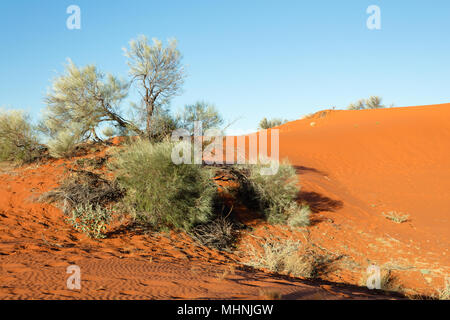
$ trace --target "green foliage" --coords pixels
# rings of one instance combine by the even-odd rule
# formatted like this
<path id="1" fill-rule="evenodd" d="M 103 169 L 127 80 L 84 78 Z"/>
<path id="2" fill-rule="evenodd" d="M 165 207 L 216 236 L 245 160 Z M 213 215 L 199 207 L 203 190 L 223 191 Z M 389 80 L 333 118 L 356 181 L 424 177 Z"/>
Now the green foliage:
<path id="1" fill-rule="evenodd" d="M 258 126 L 259 131 L 260 130 L 264 130 L 279 126 L 289 121 L 276 118 L 272 119 L 263 118 L 260 122 Z"/>
<path id="2" fill-rule="evenodd" d="M 89 203 L 81 204 L 75 207 L 72 211 L 72 215 L 68 219 L 69 223 L 76 229 L 86 234 L 90 237 L 99 239 L 100 238 L 105 238 L 105 232 L 109 223 L 112 221 L 112 213 L 109 209 L 103 208 L 100 206 L 94 206 Z"/>
<path id="3" fill-rule="evenodd" d="M 252 206 L 260 210 L 265 216 L 269 223 L 278 224 L 287 223 L 292 226 L 305 226 L 309 224 L 309 219 L 310 211 L 308 207 L 302 205 L 298 205 L 296 201 L 300 189 L 298 186 L 298 179 L 294 168 L 289 163 L 285 162 L 279 164 L 278 171 L 272 175 L 263 175 L 261 169 L 268 166 L 260 163 L 253 165 L 236 166 L 235 172 L 237 172 L 240 183 L 240 196 Z"/>
<path id="4" fill-rule="evenodd" d="M 141 36 L 136 40 L 130 40 L 130 49 L 124 49 L 125 54 L 128 59 L 128 64 L 130 68 L 130 74 L 133 83 L 135 83 L 142 97 L 142 103 L 138 106 L 140 113 L 145 124 L 145 134 L 148 138 L 152 138 L 152 119 L 156 110 L 168 106 L 172 98 L 180 93 L 185 77 L 184 69 L 181 63 L 182 56 L 177 47 L 177 41 L 171 38 L 165 48 L 159 39 L 153 39 L 153 43 L 149 44 L 148 40 L 145 36 Z"/>
<path id="5" fill-rule="evenodd" d="M 221 125 L 223 125 L 224 121 L 220 114 L 214 105 L 207 104 L 206 102 L 198 102 L 192 105 L 186 105 L 183 110 L 178 116 L 180 124 L 179 125 L 180 127 L 185 129 L 192 135 L 194 135 L 194 122 L 198 121 L 202 123 L 202 127 L 203 131 L 210 129 L 219 129 Z"/>
<path id="6" fill-rule="evenodd" d="M 120 127 L 134 129 L 139 131 L 134 125 L 121 117 L 119 108 L 122 101 L 128 94 L 128 83 L 122 81 L 111 75 L 106 76 L 102 73 L 93 65 L 89 65 L 80 69 L 70 60 L 69 60 L 64 74 L 56 78 L 53 82 L 52 87 L 45 100 L 47 105 L 43 120 L 40 126 L 41 131 L 52 137 L 57 136 L 60 132 L 69 131 L 76 125 L 81 139 L 93 138 L 99 140 L 96 130 L 100 123 L 106 122 L 114 124 Z"/>
<path id="7" fill-rule="evenodd" d="M 72 129 L 65 129 L 57 133 L 56 137 L 48 141 L 47 145 L 49 150 L 50 155 L 55 158 L 67 158 L 72 156 L 76 146 L 81 140 L 81 133 L 75 129 L 71 130 Z"/>
<path id="8" fill-rule="evenodd" d="M 35 127 L 30 122 L 29 117 L 19 110 L 12 110 L 6 111 L 0 110 L 0 161 L 16 161 L 20 163 L 30 162 L 39 156 L 39 145 Z"/>
<path id="9" fill-rule="evenodd" d="M 374 109 L 385 108 L 385 106 L 381 104 L 382 98 L 377 96 L 371 96 L 370 98 L 365 100 L 363 99 L 351 104 L 348 106 L 348 110 L 357 110 L 370 109 Z"/>
<path id="10" fill-rule="evenodd" d="M 174 144 L 170 142 L 165 142 L 154 144 L 146 140 L 140 140 L 114 154 L 115 161 L 111 164 L 111 168 L 115 170 L 119 183 L 127 192 L 124 202 L 133 215 L 137 222 L 150 226 L 156 230 L 174 229 L 182 229 L 188 231 L 195 225 L 209 221 L 213 214 L 213 202 L 217 189 L 212 180 L 210 171 L 198 165 L 191 165 L 185 164 L 177 165 L 173 163 L 171 156 Z"/>

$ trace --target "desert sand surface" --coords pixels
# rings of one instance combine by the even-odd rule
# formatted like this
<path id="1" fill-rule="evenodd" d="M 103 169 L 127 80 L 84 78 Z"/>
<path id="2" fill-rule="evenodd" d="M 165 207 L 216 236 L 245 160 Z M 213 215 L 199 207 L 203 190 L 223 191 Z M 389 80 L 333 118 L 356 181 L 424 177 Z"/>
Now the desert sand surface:
<path id="1" fill-rule="evenodd" d="M 244 222 L 253 228 L 243 231 L 235 253 L 222 252 L 202 247 L 185 234 L 176 232 L 154 234 L 120 228 L 112 231 L 107 239 L 93 240 L 75 230 L 65 222 L 62 212 L 54 206 L 35 202 L 41 194 L 57 186 L 74 160 L 51 160 L 45 163 L 16 168 L 3 164 L 0 176 L 0 299 L 263 299 L 278 294 L 284 299 L 375 299 L 398 298 L 397 294 L 375 293 L 362 286 L 361 280 L 368 266 L 374 264 L 390 270 L 402 292 L 408 295 L 432 295 L 443 286 L 450 269 L 449 245 L 450 227 L 450 104 L 428 106 L 355 111 L 330 110 L 280 126 L 280 157 L 288 159 L 296 167 L 301 187 L 298 201 L 307 202 L 313 211 L 311 225 L 304 230 L 269 225 L 247 212 L 243 212 Z M 275 236 L 282 238 L 303 240 L 306 235 L 317 246 L 340 257 L 332 271 L 321 279 L 308 280 L 279 275 L 263 270 L 255 270 L 241 265 L 245 258 L 245 245 Z M 75 264 L 81 267 L 81 290 L 69 290 L 66 286 L 66 267 Z M 382 215 L 391 211 L 402 212 L 410 216 L 409 221 L 397 224 Z M 104 151 L 100 151 L 87 157 L 101 157 Z"/>

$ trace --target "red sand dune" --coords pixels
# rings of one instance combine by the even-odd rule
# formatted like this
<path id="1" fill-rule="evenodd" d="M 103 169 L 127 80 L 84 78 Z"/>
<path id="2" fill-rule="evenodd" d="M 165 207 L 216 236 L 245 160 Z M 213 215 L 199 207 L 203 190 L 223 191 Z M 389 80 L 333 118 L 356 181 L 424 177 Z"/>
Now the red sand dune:
<path id="1" fill-rule="evenodd" d="M 95 241 L 72 229 L 64 220 L 62 213 L 52 206 L 33 202 L 33 198 L 55 187 L 63 176 L 65 166 L 70 165 L 69 161 L 57 161 L 15 169 L 5 168 L 0 173 L 0 299 L 93 299 L 250 298 L 262 298 L 276 291 L 288 299 L 361 299 L 387 298 L 348 284 L 358 284 L 368 265 L 374 263 L 391 270 L 409 294 L 434 294 L 449 273 L 450 146 L 450 104 L 443 105 L 361 111 L 332 111 L 309 118 L 288 123 L 280 127 L 280 154 L 296 166 L 302 188 L 299 200 L 308 202 L 313 210 L 312 223 L 308 230 L 312 241 L 325 250 L 344 256 L 337 270 L 329 274 L 325 281 L 307 281 L 244 268 L 239 263 L 240 255 L 220 253 L 200 246 L 183 234 L 140 234 L 133 232 L 117 232 L 107 239 Z M 253 225 L 253 236 L 276 235 L 287 238 L 302 238 L 301 232 L 278 226 L 270 226 L 260 221 Z M 82 290 L 66 289 L 66 266 L 78 264 L 82 271 Z M 398 225 L 385 218 L 382 212 L 397 211 L 410 215 L 410 221 Z M 240 250 L 246 242 L 257 241 L 246 232 L 242 236 Z"/>
<path id="2" fill-rule="evenodd" d="M 334 239 L 329 239 L 331 227 L 325 223 L 317 224 L 317 237 L 321 231 L 328 234 L 321 239 L 330 247 L 348 246 L 349 251 L 357 250 L 361 261 L 368 260 L 381 263 L 390 262 L 406 269 L 397 275 L 408 287 L 421 289 L 431 293 L 435 287 L 443 287 L 445 276 L 449 276 L 450 262 L 450 104 L 428 106 L 354 111 L 330 111 L 321 117 L 319 112 L 314 118 L 290 122 L 280 127 L 280 155 L 289 159 L 298 169 L 301 181 L 303 198 L 316 203 L 321 214 L 346 228 L 333 235 Z M 403 212 L 410 215 L 410 222 L 397 224 L 385 218 L 381 213 L 391 211 Z"/>

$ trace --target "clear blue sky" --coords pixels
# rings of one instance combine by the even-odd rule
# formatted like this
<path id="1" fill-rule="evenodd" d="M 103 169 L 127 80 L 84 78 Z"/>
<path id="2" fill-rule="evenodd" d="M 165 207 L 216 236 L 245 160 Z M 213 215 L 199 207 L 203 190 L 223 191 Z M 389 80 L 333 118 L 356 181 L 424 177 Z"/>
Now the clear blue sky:
<path id="1" fill-rule="evenodd" d="M 44 107 L 43 98 L 52 78 L 63 71 L 63 65 L 69 56 L 78 66 L 95 63 L 104 71 L 127 77 L 127 65 L 122 50 L 129 40 L 141 34 L 162 39 L 177 37 L 189 74 L 182 95 L 173 100 L 172 109 L 176 110 L 186 104 L 201 100 L 214 102 L 227 120 L 241 119 L 232 127 L 233 131 L 254 129 L 262 117 L 278 117 L 296 119 L 305 114 L 334 106 L 341 108 L 356 100 L 373 95 L 382 95 L 386 104 L 394 103 L 398 106 L 430 104 L 450 102 L 450 2 L 446 0 L 396 0 L 294 1 L 174 0 L 167 1 L 137 0 L 70 0 L 1 0 L 0 5 L 0 107 L 26 109 L 36 118 Z M 67 30 L 66 25 L 66 9 L 71 3 L 81 7 L 81 30 Z M 381 8 L 382 30 L 367 30 L 367 7 L 374 4 Z"/>

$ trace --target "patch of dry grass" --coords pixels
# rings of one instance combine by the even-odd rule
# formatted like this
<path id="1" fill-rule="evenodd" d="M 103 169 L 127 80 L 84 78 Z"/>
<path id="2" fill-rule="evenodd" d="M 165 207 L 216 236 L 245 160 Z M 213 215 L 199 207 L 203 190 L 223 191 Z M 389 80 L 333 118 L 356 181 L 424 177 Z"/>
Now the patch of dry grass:
<path id="1" fill-rule="evenodd" d="M 316 278 L 328 272 L 331 264 L 334 260 L 330 255 L 319 254 L 310 247 L 305 245 L 299 241 L 269 238 L 257 248 L 253 246 L 248 246 L 248 258 L 244 264 L 259 269 L 267 269 L 273 272 L 299 277 L 308 278 Z"/>
<path id="2" fill-rule="evenodd" d="M 396 223 L 403 223 L 409 221 L 410 216 L 409 215 L 394 211 L 391 211 L 387 213 L 382 212 L 383 216 L 392 221 Z"/>

